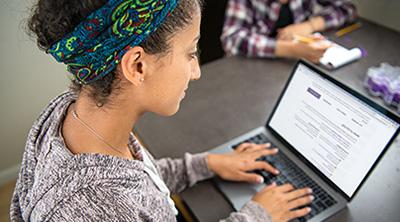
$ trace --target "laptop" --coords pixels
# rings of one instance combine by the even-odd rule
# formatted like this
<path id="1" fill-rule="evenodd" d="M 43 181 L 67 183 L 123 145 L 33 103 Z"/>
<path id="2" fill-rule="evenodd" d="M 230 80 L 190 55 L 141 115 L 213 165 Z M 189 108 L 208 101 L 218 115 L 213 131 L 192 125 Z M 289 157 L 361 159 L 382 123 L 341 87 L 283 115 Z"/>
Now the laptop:
<path id="1" fill-rule="evenodd" d="M 299 61 L 295 66 L 266 124 L 240 136 L 210 151 L 212 153 L 223 153 L 230 152 L 243 142 L 264 143 L 270 142 L 272 147 L 278 147 L 280 151 L 275 155 L 263 157 L 257 161 L 268 161 L 280 171 L 279 175 L 275 176 L 264 171 L 256 171 L 264 177 L 264 184 L 256 185 L 245 183 L 224 181 L 216 178 L 215 183 L 236 210 L 240 210 L 244 204 L 248 202 L 256 192 L 272 182 L 279 184 L 290 183 L 297 188 L 308 187 L 312 188 L 315 199 L 310 206 L 312 210 L 309 215 L 293 221 L 322 221 L 333 215 L 345 207 L 353 198 L 395 138 L 399 132 L 399 117 L 383 108 L 367 98 L 332 78 L 319 69 L 304 61 Z"/>

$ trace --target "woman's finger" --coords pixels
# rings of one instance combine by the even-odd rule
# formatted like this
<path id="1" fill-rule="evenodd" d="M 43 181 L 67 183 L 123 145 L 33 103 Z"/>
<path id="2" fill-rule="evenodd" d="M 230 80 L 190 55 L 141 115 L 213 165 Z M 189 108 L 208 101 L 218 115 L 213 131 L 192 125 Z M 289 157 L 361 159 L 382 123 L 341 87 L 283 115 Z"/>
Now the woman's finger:
<path id="1" fill-rule="evenodd" d="M 277 184 L 274 182 L 271 183 L 267 185 L 258 192 L 260 193 L 266 192 L 277 187 Z"/>
<path id="2" fill-rule="evenodd" d="M 264 156 L 273 155 L 277 153 L 278 153 L 278 149 L 276 148 L 272 149 L 266 149 L 260 150 L 251 154 L 251 158 L 254 159 L 254 160 Z"/>
<path id="3" fill-rule="evenodd" d="M 287 184 L 282 185 L 277 187 L 277 190 L 280 192 L 286 193 L 295 189 L 294 188 L 291 184 L 285 183 Z"/>
<path id="4" fill-rule="evenodd" d="M 245 170 L 247 171 L 260 170 L 264 170 L 268 172 L 276 175 L 279 174 L 279 171 L 268 163 L 264 161 L 255 161 L 247 165 Z"/>
<path id="5" fill-rule="evenodd" d="M 253 173 L 248 173 L 243 172 L 239 173 L 238 181 L 239 179 L 239 181 L 243 181 L 251 183 L 262 183 L 264 182 L 264 178 L 261 176 L 257 174 Z"/>
<path id="6" fill-rule="evenodd" d="M 325 38 L 326 37 L 320 34 L 314 33 L 315 34 L 311 34 L 305 35 L 305 37 L 313 39 L 315 41 L 319 41 L 327 39 Z"/>
<path id="7" fill-rule="evenodd" d="M 290 211 L 284 216 L 285 221 L 289 221 L 296 218 L 302 217 L 306 215 L 311 212 L 311 208 L 307 207 L 303 208 L 298 210 Z"/>
<path id="8" fill-rule="evenodd" d="M 306 196 L 303 197 L 299 198 L 298 198 L 289 202 L 288 205 L 288 206 L 290 210 L 294 209 L 298 207 L 304 206 L 311 203 L 314 199 L 314 197 L 310 195 Z"/>
<path id="9" fill-rule="evenodd" d="M 287 194 L 286 197 L 288 201 L 290 201 L 298 198 L 304 196 L 308 195 L 312 193 L 312 190 L 309 188 L 301 188 L 303 189 L 298 189 Z"/>
<path id="10" fill-rule="evenodd" d="M 272 183 L 263 188 L 262 192 L 263 191 L 266 191 L 273 188 L 277 186 L 278 185 L 274 182 L 272 182 Z"/>
<path id="11" fill-rule="evenodd" d="M 267 144 L 253 144 L 248 147 L 244 152 L 249 153 L 253 153 L 255 152 L 264 150 L 269 148 L 272 145 L 269 143 L 265 143 Z"/>
<path id="12" fill-rule="evenodd" d="M 243 143 L 239 145 L 235 150 L 237 152 L 242 152 L 246 150 L 246 149 L 252 145 L 252 143 Z"/>

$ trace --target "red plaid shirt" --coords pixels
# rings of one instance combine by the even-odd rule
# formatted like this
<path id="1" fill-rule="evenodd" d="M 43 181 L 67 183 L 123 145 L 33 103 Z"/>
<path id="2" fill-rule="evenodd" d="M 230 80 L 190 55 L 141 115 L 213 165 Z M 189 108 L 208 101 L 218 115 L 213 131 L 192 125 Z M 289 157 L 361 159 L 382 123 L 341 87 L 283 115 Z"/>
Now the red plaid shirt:
<path id="1" fill-rule="evenodd" d="M 229 0 L 226 12 L 226 16 L 221 38 L 223 47 L 227 55 L 243 55 L 249 57 L 275 57 L 276 38 L 269 37 L 279 16 L 281 4 L 278 0 Z M 288 0 L 289 6 L 293 15 L 294 23 L 300 23 L 312 17 L 321 16 L 325 19 L 325 28 L 327 29 L 342 26 L 344 23 L 354 21 L 356 17 L 356 7 L 348 0 Z M 323 7 L 317 12 L 314 12 L 318 5 Z"/>

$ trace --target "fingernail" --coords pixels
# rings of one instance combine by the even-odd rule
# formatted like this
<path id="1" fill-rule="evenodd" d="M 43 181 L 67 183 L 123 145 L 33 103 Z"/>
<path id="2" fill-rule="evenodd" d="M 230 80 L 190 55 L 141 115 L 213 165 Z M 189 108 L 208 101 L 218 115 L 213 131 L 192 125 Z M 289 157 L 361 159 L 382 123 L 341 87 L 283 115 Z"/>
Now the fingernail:
<path id="1" fill-rule="evenodd" d="M 278 174 L 281 172 L 279 170 L 275 170 L 275 173 Z"/>
<path id="2" fill-rule="evenodd" d="M 307 207 L 307 212 L 310 212 L 311 210 L 311 208 Z"/>
<path id="3" fill-rule="evenodd" d="M 312 193 L 312 189 L 310 188 L 308 188 L 308 193 Z"/>
<path id="4" fill-rule="evenodd" d="M 276 147 L 275 149 L 274 147 L 273 152 L 277 153 L 279 151 Z"/>
<path id="5" fill-rule="evenodd" d="M 270 143 L 266 143 L 265 145 L 266 147 L 270 147 L 271 144 Z"/>
<path id="6" fill-rule="evenodd" d="M 262 183 L 264 182 L 264 178 L 262 177 L 258 177 L 257 182 L 261 184 Z"/>
<path id="7" fill-rule="evenodd" d="M 315 199 L 314 196 L 311 196 L 309 197 L 311 201 Z"/>

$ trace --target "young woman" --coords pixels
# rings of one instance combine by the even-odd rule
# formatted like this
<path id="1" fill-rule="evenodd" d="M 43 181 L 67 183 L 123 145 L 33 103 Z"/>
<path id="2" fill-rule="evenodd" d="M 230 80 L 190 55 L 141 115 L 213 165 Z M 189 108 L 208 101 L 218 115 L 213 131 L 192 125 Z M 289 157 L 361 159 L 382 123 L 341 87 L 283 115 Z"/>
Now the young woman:
<path id="1" fill-rule="evenodd" d="M 20 173 L 11 204 L 11 221 L 176 221 L 176 209 L 169 192 L 177 193 L 201 180 L 217 175 L 225 179 L 258 183 L 263 182 L 262 177 L 248 172 L 257 169 L 278 173 L 272 166 L 264 162 L 254 161 L 259 157 L 276 153 L 277 149 L 267 149 L 269 145 L 242 144 L 235 152 L 222 155 L 200 154 L 186 154 L 183 159 L 166 159 L 155 160 L 136 140 L 131 131 L 136 121 L 147 111 L 168 117 L 176 113 L 190 81 L 200 78 L 196 46 L 200 35 L 199 31 L 202 5 L 201 0 L 108 0 L 93 1 L 89 0 L 39 0 L 29 24 L 31 31 L 36 34 L 39 47 L 66 65 L 73 78 L 71 89 L 52 100 L 34 124 L 29 133 Z M 225 221 L 285 221 L 308 214 L 309 208 L 298 208 L 312 201 L 309 189 L 296 190 L 290 185 L 277 186 L 272 184 L 259 193 L 238 212 L 232 214 Z"/>

